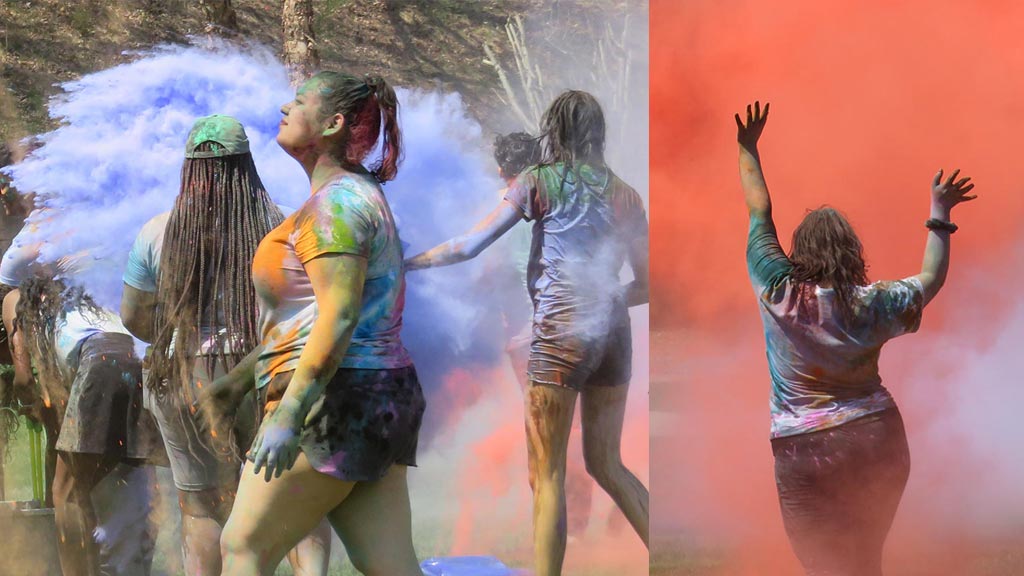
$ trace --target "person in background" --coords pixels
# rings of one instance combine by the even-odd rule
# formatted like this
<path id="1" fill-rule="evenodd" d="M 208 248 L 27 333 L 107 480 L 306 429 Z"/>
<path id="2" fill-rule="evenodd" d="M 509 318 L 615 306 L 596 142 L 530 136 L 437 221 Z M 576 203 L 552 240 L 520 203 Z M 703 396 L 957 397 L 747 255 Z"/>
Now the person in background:
<path id="1" fill-rule="evenodd" d="M 532 241 L 531 229 L 525 226 L 514 226 L 498 243 L 498 250 L 491 249 L 488 262 L 489 277 L 496 291 L 503 295 L 500 299 L 501 314 L 506 338 L 506 350 L 516 377 L 524 393 L 529 387 L 528 366 L 532 333 L 534 307 L 529 294 L 527 269 Z M 591 510 L 593 483 L 586 471 L 580 441 L 581 428 L 574 424 L 567 453 L 566 477 L 567 535 L 569 539 L 581 537 L 587 528 Z M 540 163 L 543 150 L 539 139 L 525 132 L 516 132 L 497 136 L 494 141 L 493 155 L 498 167 L 498 175 L 507 184 L 498 194 L 502 200 L 521 172 Z"/>
<path id="2" fill-rule="evenodd" d="M 560 575 L 567 541 L 565 485 L 568 443 L 577 396 L 582 398 L 581 414 L 584 458 L 587 470 L 614 501 L 646 545 L 649 540 L 649 496 L 647 488 L 622 464 L 620 446 L 632 360 L 632 338 L 628 307 L 648 302 L 648 224 L 641 196 L 613 173 L 604 160 L 605 118 L 597 99 L 583 91 L 567 91 L 556 98 L 541 118 L 545 151 L 541 162 L 520 174 L 496 209 L 466 234 L 437 246 L 406 261 L 407 270 L 451 265 L 474 257 L 522 220 L 533 221 L 533 237 L 527 271 L 529 291 L 534 307 L 525 408 L 530 482 L 534 496 L 534 535 L 536 575 Z M 618 276 L 625 262 L 632 268 L 634 280 L 623 287 Z"/>
<path id="3" fill-rule="evenodd" d="M 42 409 L 50 409 L 56 416 L 55 428 L 60 432 L 55 446 L 58 455 L 53 484 L 53 496 L 61 567 L 65 576 L 111 574 L 149 574 L 153 542 L 145 517 L 149 509 L 149 494 L 144 490 L 140 493 L 126 486 L 121 490 L 123 510 L 140 510 L 138 526 L 132 530 L 120 529 L 116 535 L 102 530 L 102 542 L 96 542 L 97 520 L 91 497 L 94 488 L 120 464 L 140 466 L 159 454 L 154 426 L 142 405 L 141 361 L 134 355 L 134 341 L 115 314 L 98 306 L 81 288 L 69 286 L 60 280 L 31 276 L 3 299 L 3 318 L 13 345 L 16 389 L 37 389 L 32 418 L 43 421 Z M 32 370 L 34 364 L 39 374 L 40 387 L 34 386 Z M 125 538 L 133 543 L 133 550 L 121 550 Z M 111 561 L 115 549 L 121 561 Z"/>
<path id="4" fill-rule="evenodd" d="M 156 417 L 170 462 L 182 514 L 182 544 L 187 576 L 214 576 L 221 573 L 220 536 L 234 501 L 242 459 L 232 437 L 250 438 L 257 420 L 252 399 L 245 401 L 245 387 L 230 403 L 244 406 L 235 413 L 250 426 L 210 425 L 193 406 L 200 389 L 236 366 L 242 358 L 259 344 L 257 303 L 249 272 L 258 242 L 284 219 L 281 209 L 272 202 L 257 173 L 243 126 L 231 116 L 213 115 L 197 119 L 187 139 L 179 192 L 172 210 L 152 218 L 140 231 L 129 255 L 125 273 L 121 314 L 127 328 L 140 339 L 151 344 L 147 352 L 147 406 Z M 324 576 L 328 572 L 330 528 L 323 524 L 288 555 L 295 572 L 301 576 Z"/>

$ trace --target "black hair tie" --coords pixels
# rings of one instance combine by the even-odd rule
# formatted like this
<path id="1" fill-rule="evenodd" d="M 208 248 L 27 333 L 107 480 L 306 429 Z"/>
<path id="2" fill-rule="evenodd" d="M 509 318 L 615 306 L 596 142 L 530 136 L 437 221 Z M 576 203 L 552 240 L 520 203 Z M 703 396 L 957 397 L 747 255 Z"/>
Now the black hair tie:
<path id="1" fill-rule="evenodd" d="M 945 231 L 951 234 L 956 232 L 958 230 L 958 226 L 954 223 L 934 218 L 933 218 L 926 221 L 925 226 L 929 229 L 935 231 Z"/>

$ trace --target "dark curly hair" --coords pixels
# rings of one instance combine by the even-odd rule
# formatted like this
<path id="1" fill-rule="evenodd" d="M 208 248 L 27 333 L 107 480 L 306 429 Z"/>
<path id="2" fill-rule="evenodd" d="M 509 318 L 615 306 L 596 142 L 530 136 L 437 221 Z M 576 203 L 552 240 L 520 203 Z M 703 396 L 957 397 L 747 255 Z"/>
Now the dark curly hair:
<path id="1" fill-rule="evenodd" d="M 536 165 L 540 162 L 542 149 L 538 138 L 524 132 L 516 132 L 505 135 L 496 135 L 494 142 L 494 158 L 500 169 L 502 178 L 511 179 L 515 177 L 528 167 Z"/>
<path id="2" fill-rule="evenodd" d="M 856 314 L 854 292 L 857 287 L 868 284 L 867 267 L 862 255 L 863 247 L 853 228 L 842 214 L 833 208 L 826 206 L 809 212 L 794 231 L 789 257 L 794 267 L 791 276 L 795 281 L 812 284 L 829 284 L 835 292 L 840 315 L 848 321 Z"/>
<path id="3" fill-rule="evenodd" d="M 70 310 L 78 310 L 96 317 L 102 316 L 104 311 L 82 287 L 66 285 L 62 280 L 34 276 L 23 281 L 19 287 L 19 299 L 16 309 L 16 327 L 21 330 L 31 358 L 40 378 L 44 393 L 50 405 L 63 406 L 67 401 L 71 381 L 57 355 L 56 342 L 56 328 Z"/>

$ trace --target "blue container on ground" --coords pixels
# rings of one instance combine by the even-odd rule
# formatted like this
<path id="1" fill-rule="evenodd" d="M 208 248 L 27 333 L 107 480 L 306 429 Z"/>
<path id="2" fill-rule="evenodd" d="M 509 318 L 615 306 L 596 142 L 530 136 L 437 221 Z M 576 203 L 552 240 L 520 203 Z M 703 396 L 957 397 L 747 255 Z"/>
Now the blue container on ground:
<path id="1" fill-rule="evenodd" d="M 425 576 L 526 576 L 527 572 L 519 570 L 514 570 L 506 566 L 496 558 L 488 556 L 465 556 L 463 557 L 450 557 L 432 558 L 422 561 L 421 566 Z"/>

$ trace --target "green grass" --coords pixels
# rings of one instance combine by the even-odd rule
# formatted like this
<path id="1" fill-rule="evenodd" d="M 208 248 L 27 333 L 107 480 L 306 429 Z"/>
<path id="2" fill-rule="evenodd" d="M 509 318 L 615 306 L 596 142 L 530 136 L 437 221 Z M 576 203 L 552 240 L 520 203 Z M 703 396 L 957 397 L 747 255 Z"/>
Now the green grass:
<path id="1" fill-rule="evenodd" d="M 7 500 L 31 500 L 30 464 L 27 427 L 23 424 L 11 438 L 8 456 L 5 463 L 5 495 Z M 452 531 L 447 523 L 433 523 L 414 519 L 414 540 L 419 558 L 448 555 L 452 544 Z M 179 526 L 177 518 L 161 522 L 153 565 L 153 576 L 178 576 L 181 572 L 168 569 L 180 563 L 177 559 L 179 554 L 177 531 Z M 492 552 L 514 568 L 523 568 L 530 561 L 524 552 L 528 547 L 529 534 L 519 534 L 503 543 L 501 548 Z M 332 556 L 329 574 L 333 576 L 355 576 L 359 574 L 345 557 L 344 550 L 339 541 L 335 538 L 332 545 Z M 162 504 L 164 512 L 173 516 L 177 507 L 170 481 L 169 470 L 163 469 L 158 472 L 162 494 L 169 499 Z M 589 571 L 567 571 L 565 576 L 619 576 L 613 571 L 604 572 Z M 285 561 L 277 570 L 276 576 L 289 576 L 294 573 Z"/>
<path id="2" fill-rule="evenodd" d="M 29 450 L 28 431 L 23 418 L 20 427 L 12 436 L 7 455 L 4 462 L 4 469 L 5 499 L 9 501 L 20 501 L 32 499 L 31 480 L 31 472 Z"/>

